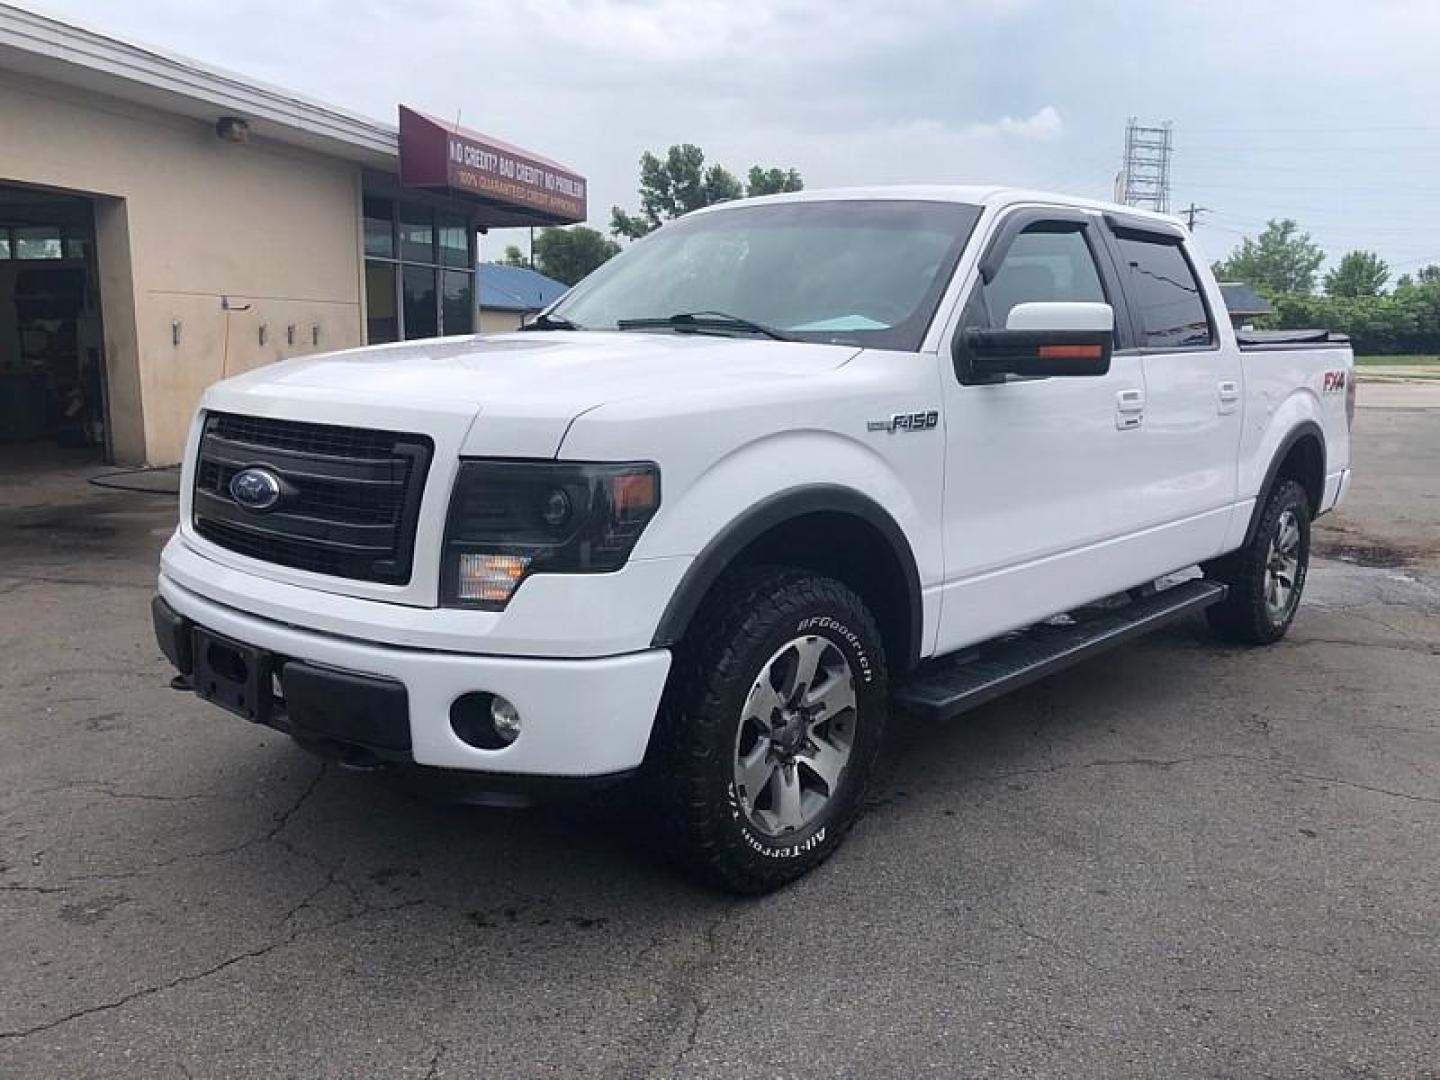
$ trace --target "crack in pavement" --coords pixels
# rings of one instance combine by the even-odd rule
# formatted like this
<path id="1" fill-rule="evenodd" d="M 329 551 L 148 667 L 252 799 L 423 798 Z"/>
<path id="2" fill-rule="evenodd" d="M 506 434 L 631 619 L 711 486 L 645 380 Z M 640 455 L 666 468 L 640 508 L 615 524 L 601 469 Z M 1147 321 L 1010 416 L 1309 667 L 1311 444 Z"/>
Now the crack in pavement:
<path id="1" fill-rule="evenodd" d="M 709 1003 L 703 1000 L 697 983 L 712 966 L 719 953 L 717 939 L 721 927 L 745 901 L 731 900 L 707 924 L 701 936 L 702 948 L 697 955 L 690 957 L 680 963 L 667 988 L 667 997 L 676 997 L 680 999 L 676 1005 L 665 1010 L 667 1015 L 673 1012 L 683 1013 L 688 1010 L 690 1014 L 685 1036 L 671 1058 L 668 1065 L 650 1072 L 649 1075 L 676 1077 L 687 1059 L 697 1048 L 701 1027 L 710 1007 Z M 638 1075 L 640 1069 L 628 1067 L 623 1071 L 627 1075 Z"/>
<path id="2" fill-rule="evenodd" d="M 236 843 L 213 849 L 175 854 L 141 868 L 67 876 L 66 885 L 72 885 L 87 882 L 101 882 L 147 878 L 173 865 L 236 854 L 267 842 L 274 842 L 314 793 L 327 773 L 327 763 L 320 761 L 315 775 L 287 808 L 283 810 L 274 825 L 264 832 Z M 303 857 L 310 858 L 287 844 L 281 845 Z"/>
<path id="3" fill-rule="evenodd" d="M 1440 643 L 1431 643 L 1417 638 L 1413 643 L 1405 642 L 1366 641 L 1337 638 L 1309 637 L 1291 641 L 1286 644 L 1287 649 L 1300 648 L 1315 645 L 1326 645 L 1407 652 L 1425 656 L 1440 655 Z"/>
<path id="4" fill-rule="evenodd" d="M 0 575 L 0 579 L 11 581 L 15 583 L 6 593 L 16 591 L 26 585 L 34 583 L 70 585 L 94 589 L 122 589 L 136 591 L 154 592 L 154 582 L 131 583 L 45 575 L 27 575 L 5 574 Z"/>
<path id="5" fill-rule="evenodd" d="M 72 892 L 72 886 L 67 885 L 59 886 L 40 886 L 0 884 L 0 892 L 10 892 L 44 894 L 60 894 Z"/>
<path id="6" fill-rule="evenodd" d="M 166 802 L 184 802 L 200 800 L 212 800 L 220 797 L 203 793 L 191 793 L 174 795 L 116 790 L 116 784 L 110 781 L 88 780 L 73 780 L 29 792 L 28 796 L 41 797 L 56 793 L 77 789 L 88 790 L 119 800 L 136 800 Z"/>
<path id="7" fill-rule="evenodd" d="M 17 1041 L 48 1031 L 80 1019 L 121 1008 L 135 1001 L 153 996 L 178 987 L 199 982 L 242 962 L 259 958 L 313 934 L 320 933 L 373 914 L 385 914 L 429 903 L 421 898 L 389 906 L 373 907 L 335 919 L 314 928 L 297 930 L 279 940 L 235 954 L 201 971 L 183 975 L 159 984 L 132 991 L 114 1000 L 76 1010 L 53 1020 L 26 1028 L 0 1032 L 0 1041 Z"/>
<path id="8" fill-rule="evenodd" d="M 432 1055 L 429 1062 L 427 1072 L 422 1080 L 434 1080 L 439 1074 L 439 1063 L 446 1049 L 445 1043 L 440 1043 Z"/>

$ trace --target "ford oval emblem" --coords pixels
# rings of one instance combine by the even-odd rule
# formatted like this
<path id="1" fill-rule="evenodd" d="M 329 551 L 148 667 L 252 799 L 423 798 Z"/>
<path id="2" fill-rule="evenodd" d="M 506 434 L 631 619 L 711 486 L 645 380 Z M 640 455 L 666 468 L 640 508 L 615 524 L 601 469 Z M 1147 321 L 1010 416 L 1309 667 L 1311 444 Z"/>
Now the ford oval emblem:
<path id="1" fill-rule="evenodd" d="M 232 478 L 228 486 L 231 497 L 243 509 L 259 512 L 271 510 L 280 502 L 283 492 L 281 480 L 272 470 L 258 467 L 249 467 L 237 472 Z"/>

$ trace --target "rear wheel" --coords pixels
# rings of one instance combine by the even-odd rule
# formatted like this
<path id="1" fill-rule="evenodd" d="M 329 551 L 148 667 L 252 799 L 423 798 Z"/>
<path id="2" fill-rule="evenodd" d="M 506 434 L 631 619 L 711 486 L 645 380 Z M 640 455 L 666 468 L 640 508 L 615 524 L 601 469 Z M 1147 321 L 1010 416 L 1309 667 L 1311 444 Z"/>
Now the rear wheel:
<path id="1" fill-rule="evenodd" d="M 679 648 L 647 762 L 650 785 L 670 854 L 695 876 L 731 891 L 753 895 L 773 890 L 806 873 L 833 853 L 858 811 L 881 740 L 887 712 L 885 660 L 877 628 L 859 597 L 838 581 L 795 570 L 768 568 L 745 571 L 721 587 L 700 614 L 695 628 Z"/>
<path id="2" fill-rule="evenodd" d="M 1311 520 L 1309 500 L 1302 485 L 1288 479 L 1277 484 L 1266 502 L 1252 540 L 1245 548 L 1205 567 L 1207 577 L 1224 582 L 1230 588 L 1226 601 L 1207 609 L 1207 616 L 1213 628 L 1227 638 L 1253 644 L 1268 644 L 1280 639 L 1287 631 L 1297 611 L 1308 571 Z"/>

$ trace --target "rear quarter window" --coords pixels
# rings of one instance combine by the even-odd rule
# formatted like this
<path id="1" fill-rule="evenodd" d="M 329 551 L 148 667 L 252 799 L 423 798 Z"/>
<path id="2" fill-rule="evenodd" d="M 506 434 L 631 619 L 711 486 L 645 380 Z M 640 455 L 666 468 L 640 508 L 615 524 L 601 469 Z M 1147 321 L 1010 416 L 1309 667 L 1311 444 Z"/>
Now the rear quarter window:
<path id="1" fill-rule="evenodd" d="M 1180 244 L 1122 234 L 1116 236 L 1126 297 L 1139 325 L 1140 346 L 1153 349 L 1209 347 L 1214 344 L 1215 337 L 1197 277 Z"/>

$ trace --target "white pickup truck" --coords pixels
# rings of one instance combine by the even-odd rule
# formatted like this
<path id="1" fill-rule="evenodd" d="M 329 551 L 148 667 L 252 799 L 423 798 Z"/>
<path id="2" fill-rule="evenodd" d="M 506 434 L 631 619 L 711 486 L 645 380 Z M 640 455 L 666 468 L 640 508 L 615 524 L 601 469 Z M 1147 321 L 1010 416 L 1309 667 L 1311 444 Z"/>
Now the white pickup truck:
<path id="1" fill-rule="evenodd" d="M 181 686 L 344 762 L 470 774 L 486 792 L 533 793 L 636 776 L 671 852 L 692 871 L 725 889 L 761 893 L 797 877 L 830 855 L 857 813 L 892 708 L 941 720 L 1105 647 L 1202 608 L 1217 631 L 1254 644 L 1277 640 L 1292 622 L 1305 583 L 1312 518 L 1336 506 L 1348 485 L 1353 363 L 1348 344 L 1322 334 L 1236 336 L 1206 263 L 1175 219 L 1080 199 L 999 188 L 938 187 L 811 192 L 718 205 L 668 224 L 595 272 L 522 332 L 385 345 L 279 363 L 218 384 L 206 393 L 186 447 L 179 526 L 163 553 L 153 621 Z"/>

